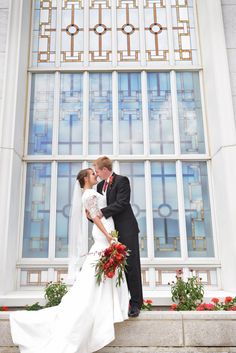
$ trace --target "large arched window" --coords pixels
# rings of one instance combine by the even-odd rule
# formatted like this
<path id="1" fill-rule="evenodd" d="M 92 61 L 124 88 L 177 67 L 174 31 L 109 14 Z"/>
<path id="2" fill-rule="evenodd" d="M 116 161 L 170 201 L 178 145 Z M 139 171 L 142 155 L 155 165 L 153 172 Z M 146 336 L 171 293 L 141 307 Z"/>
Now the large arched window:
<path id="1" fill-rule="evenodd" d="M 25 149 L 25 196 L 23 204 L 21 255 L 19 267 L 20 286 L 39 286 L 50 280 L 66 277 L 67 267 L 68 218 L 73 183 L 78 170 L 87 166 L 99 155 L 108 154 L 114 161 L 114 170 L 130 178 L 132 189 L 132 206 L 140 227 L 140 248 L 142 260 L 142 276 L 144 288 L 154 289 L 158 286 L 166 286 L 174 277 L 177 269 L 182 268 L 186 276 L 192 268 L 208 285 L 217 286 L 217 272 L 214 266 L 215 246 L 211 213 L 210 160 L 207 138 L 207 129 L 203 96 L 202 72 L 198 40 L 198 27 L 194 0 L 34 0 L 32 11 L 32 41 L 29 68 L 29 85 L 27 121 L 27 135 Z"/>

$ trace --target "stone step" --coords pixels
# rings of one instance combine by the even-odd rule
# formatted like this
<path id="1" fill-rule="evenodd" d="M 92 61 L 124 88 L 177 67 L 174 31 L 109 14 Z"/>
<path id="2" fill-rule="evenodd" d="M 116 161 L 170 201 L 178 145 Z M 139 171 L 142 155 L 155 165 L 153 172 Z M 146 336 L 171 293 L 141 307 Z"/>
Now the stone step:
<path id="1" fill-rule="evenodd" d="M 234 312 L 174 312 L 165 312 L 152 311 L 148 312 L 142 312 L 138 318 L 127 320 L 122 323 L 115 324 L 116 338 L 109 346 L 102 349 L 99 353 L 135 353 L 158 352 L 189 353 L 193 347 L 197 347 L 194 352 L 206 352 L 204 347 L 212 347 L 212 352 L 232 352 L 236 353 L 236 313 Z M 9 316 L 9 312 L 0 312 L 0 353 L 17 352 L 12 342 L 10 333 Z M 228 347 L 225 351 L 222 347 Z"/>
<path id="2" fill-rule="evenodd" d="M 179 348 L 173 347 L 169 348 L 157 347 L 116 347 L 108 346 L 99 351 L 96 352 L 99 353 L 236 353 L 236 347 L 197 347 Z M 17 347 L 0 347 L 0 353 L 19 353 L 19 351 Z"/>

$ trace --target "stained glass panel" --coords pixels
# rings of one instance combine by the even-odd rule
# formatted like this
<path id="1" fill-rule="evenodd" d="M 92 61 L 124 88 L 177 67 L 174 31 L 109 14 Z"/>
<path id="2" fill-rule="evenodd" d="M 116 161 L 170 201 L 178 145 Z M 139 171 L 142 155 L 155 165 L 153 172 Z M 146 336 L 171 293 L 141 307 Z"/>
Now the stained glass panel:
<path id="1" fill-rule="evenodd" d="M 188 251 L 190 257 L 210 257 L 214 256 L 214 252 L 212 232 L 211 213 L 210 207 L 209 192 L 207 170 L 206 162 L 183 162 L 183 175 L 184 187 L 185 209 L 186 223 L 187 233 Z"/>
<path id="2" fill-rule="evenodd" d="M 33 30 L 32 37 L 33 35 L 32 50 L 32 66 L 50 66 L 55 65 L 56 49 L 56 27 L 57 5 L 57 0 L 34 0 L 34 11 Z"/>
<path id="3" fill-rule="evenodd" d="M 119 73 L 119 98 L 118 96 L 119 103 L 119 133 L 120 143 L 119 141 L 120 154 L 143 154 L 143 125 L 142 110 L 141 87 L 141 80 L 140 73 Z"/>
<path id="4" fill-rule="evenodd" d="M 169 60 L 169 49 L 168 40 L 167 23 L 166 4 L 166 0 L 162 0 L 158 1 L 154 0 L 144 0 L 144 9 L 145 31 L 146 58 L 147 61 L 165 61 Z"/>
<path id="5" fill-rule="evenodd" d="M 71 200 L 73 193 L 73 189 L 76 179 L 77 174 L 81 169 L 81 163 L 62 163 L 58 163 L 57 195 L 56 232 L 55 256 L 59 258 L 68 257 L 68 251 L 69 219 Z"/>
<path id="6" fill-rule="evenodd" d="M 112 154 L 113 149 L 112 140 L 113 142 L 112 121 L 112 89 L 111 74 L 107 73 L 91 73 L 89 77 L 90 86 L 89 93 L 89 99 L 90 97 L 89 106 L 89 154 L 101 155 L 102 154 Z"/>
<path id="7" fill-rule="evenodd" d="M 179 117 L 179 125 L 180 135 L 181 153 L 205 153 L 204 133 L 203 126 L 202 111 L 200 91 L 199 74 L 196 72 L 179 72 L 176 74 L 177 84 L 178 107 Z"/>
<path id="8" fill-rule="evenodd" d="M 91 0 L 90 3 L 89 20 L 90 18 L 89 35 L 89 48 L 90 48 L 89 52 L 90 62 L 111 62 L 112 46 L 112 25 L 111 21 L 112 17 L 111 10 L 111 1 L 115 0 Z"/>
<path id="9" fill-rule="evenodd" d="M 61 74 L 60 108 L 59 133 L 59 154 L 82 154 L 83 119 L 83 91 L 82 93 L 83 78 L 81 74 Z"/>
<path id="10" fill-rule="evenodd" d="M 136 219 L 137 219 L 140 231 L 139 235 L 140 249 L 140 253 L 141 257 L 147 257 L 147 240 L 146 217 L 146 212 L 145 189 L 145 184 L 144 167 L 143 163 L 124 163 L 120 162 L 120 173 L 126 176 L 130 179 L 131 189 L 131 203 Z"/>
<path id="11" fill-rule="evenodd" d="M 117 43 L 118 51 L 118 62 L 136 62 L 140 60 L 140 55 L 139 32 L 139 19 L 138 0 L 117 0 L 117 35 L 118 39 Z"/>
<path id="12" fill-rule="evenodd" d="M 152 199 L 153 215 L 154 237 L 154 245 L 155 257 L 181 257 L 180 248 L 179 216 L 178 207 L 175 163 L 169 162 L 152 162 L 151 166 L 152 178 Z"/>
<path id="13" fill-rule="evenodd" d="M 25 208 L 24 221 L 23 246 L 23 252 L 22 256 L 25 258 L 44 258 L 48 257 L 49 227 L 50 203 L 50 194 L 51 172 L 51 167 L 50 163 L 28 163 L 27 167 L 26 186 Z"/>
<path id="14" fill-rule="evenodd" d="M 151 154 L 165 154 L 174 153 L 174 138 L 173 134 L 172 113 L 171 99 L 170 82 L 170 77 L 168 73 L 148 73 L 148 93 L 149 115 L 149 130 L 150 150 Z"/>
<path id="15" fill-rule="evenodd" d="M 83 0 L 60 0 L 62 4 L 61 17 L 62 22 L 61 35 L 61 59 L 62 65 L 70 65 L 73 63 L 79 63 L 83 61 L 84 57 L 84 7 Z"/>
<path id="16" fill-rule="evenodd" d="M 53 118 L 54 98 L 54 82 L 55 78 L 53 74 L 33 74 L 32 77 L 31 87 L 30 106 L 30 124 L 29 128 L 28 149 L 28 154 L 37 155 L 46 155 L 51 154 L 52 144 L 52 122 Z"/>
<path id="17" fill-rule="evenodd" d="M 197 48 L 195 30 L 193 0 L 171 0 L 172 14 L 172 26 L 174 42 L 174 54 L 175 60 L 177 64 L 187 64 L 185 63 L 196 64 L 197 62 Z"/>

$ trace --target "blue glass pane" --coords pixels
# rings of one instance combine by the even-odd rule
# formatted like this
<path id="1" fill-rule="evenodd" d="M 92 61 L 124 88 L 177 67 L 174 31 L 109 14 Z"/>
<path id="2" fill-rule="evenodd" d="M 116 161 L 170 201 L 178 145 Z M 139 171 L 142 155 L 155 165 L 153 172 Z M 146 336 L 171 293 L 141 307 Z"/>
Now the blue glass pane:
<path id="1" fill-rule="evenodd" d="M 119 148 L 120 154 L 143 154 L 143 131 L 142 110 L 141 87 L 141 80 L 140 73 L 120 73 L 119 76 L 119 138 Z"/>
<path id="2" fill-rule="evenodd" d="M 153 215 L 154 237 L 154 242 L 155 257 L 181 257 L 180 248 L 179 218 L 177 194 L 176 175 L 175 163 L 163 162 L 153 162 L 151 166 L 152 178 L 152 197 Z"/>
<path id="3" fill-rule="evenodd" d="M 31 91 L 30 108 L 30 120 L 29 133 L 28 150 L 28 154 L 39 155 L 46 154 L 51 154 L 52 140 L 52 123 L 53 119 L 54 97 L 54 74 L 33 74 L 32 77 Z"/>
<path id="4" fill-rule="evenodd" d="M 131 188 L 131 204 L 135 215 L 139 225 L 140 233 L 139 232 L 140 251 L 141 257 L 147 257 L 147 240 L 146 217 L 146 212 L 145 189 L 145 184 L 144 167 L 144 163 L 120 163 L 120 171 L 122 175 L 126 175 L 130 180 Z"/>
<path id="5" fill-rule="evenodd" d="M 171 100 L 170 81 L 170 77 L 169 73 L 148 73 L 148 93 L 149 115 L 149 130 L 150 150 L 151 154 L 167 154 L 174 153 L 174 139 L 173 132 L 172 113 Z"/>
<path id="6" fill-rule="evenodd" d="M 112 121 L 112 90 L 111 73 L 93 73 L 89 76 L 90 78 L 90 97 L 89 108 L 90 106 L 89 115 L 89 154 L 93 154 L 97 155 L 102 154 L 113 154 L 113 148 L 112 144 L 113 140 Z"/>
<path id="7" fill-rule="evenodd" d="M 205 153 L 204 132 L 203 128 L 202 111 L 201 103 L 200 90 L 199 77 L 197 72 L 178 72 L 177 75 L 177 89 L 178 101 L 179 123 L 180 135 L 181 153 Z"/>
<path id="8" fill-rule="evenodd" d="M 210 207 L 208 183 L 207 170 L 206 162 L 183 162 L 183 169 L 184 192 L 185 204 L 185 211 L 187 234 L 188 247 L 189 257 L 210 257 L 214 256 L 214 252 L 212 232 L 211 212 Z"/>
<path id="9" fill-rule="evenodd" d="M 50 209 L 50 194 L 51 172 L 51 165 L 48 163 L 29 163 L 27 167 L 26 186 L 25 211 L 24 220 L 23 250 L 23 257 L 28 258 L 44 258 L 48 256 L 49 221 Z"/>
<path id="10" fill-rule="evenodd" d="M 83 104 L 82 81 L 82 74 L 61 74 L 61 82 L 60 105 L 60 110 L 59 133 L 59 154 L 82 154 L 82 146 L 83 126 L 82 122 L 83 112 Z"/>
<path id="11" fill-rule="evenodd" d="M 56 239 L 55 256 L 59 258 L 68 256 L 68 235 L 69 215 L 71 203 L 71 199 L 73 192 L 74 185 L 76 180 L 76 176 L 81 169 L 81 163 L 58 163 L 57 195 L 56 228 Z"/>

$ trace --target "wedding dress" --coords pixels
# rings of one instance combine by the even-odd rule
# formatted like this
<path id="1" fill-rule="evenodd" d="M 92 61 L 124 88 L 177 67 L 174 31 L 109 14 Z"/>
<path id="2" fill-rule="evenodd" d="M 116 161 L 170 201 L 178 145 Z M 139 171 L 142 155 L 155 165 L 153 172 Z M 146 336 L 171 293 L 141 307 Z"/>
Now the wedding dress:
<path id="1" fill-rule="evenodd" d="M 120 287 L 116 287 L 116 278 L 111 279 L 107 279 L 99 285 L 96 282 L 94 264 L 99 257 L 99 252 L 109 246 L 107 239 L 94 223 L 92 232 L 94 243 L 90 250 L 73 286 L 62 299 L 61 303 L 57 306 L 43 309 L 38 311 L 17 311 L 10 314 L 11 333 L 14 344 L 18 345 L 21 353 L 88 353 L 96 351 L 100 349 L 115 339 L 114 330 L 114 323 L 123 321 L 127 319 L 128 305 L 129 300 L 126 280 L 123 281 Z M 98 193 L 92 189 L 86 189 L 82 197 L 82 202 L 85 208 L 89 210 L 91 215 L 95 216 L 100 209 L 106 206 L 106 197 Z M 114 224 L 112 218 L 105 219 L 104 216 L 101 220 L 108 232 L 114 230 Z"/>

